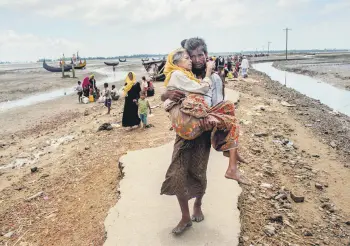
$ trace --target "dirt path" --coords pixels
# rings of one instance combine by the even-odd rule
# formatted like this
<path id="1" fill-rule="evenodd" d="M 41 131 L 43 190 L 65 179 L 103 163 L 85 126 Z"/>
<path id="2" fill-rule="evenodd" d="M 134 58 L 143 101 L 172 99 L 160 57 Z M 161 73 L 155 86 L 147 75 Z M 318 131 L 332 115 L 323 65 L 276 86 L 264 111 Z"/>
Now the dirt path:
<path id="1" fill-rule="evenodd" d="M 241 92 L 241 98 L 237 112 L 241 122 L 242 135 L 240 141 L 243 155 L 249 160 L 249 164 L 241 166 L 246 175 L 255 183 L 250 187 L 244 187 L 239 204 L 241 215 L 242 231 L 240 241 L 241 245 L 348 245 L 350 232 L 350 192 L 349 185 L 350 175 L 348 157 L 346 153 L 315 133 L 320 132 L 321 126 L 315 126 L 319 121 L 327 122 L 332 120 L 334 127 L 342 122 L 344 117 L 338 119 L 327 112 L 327 107 L 322 106 L 312 106 L 316 102 L 299 95 L 296 107 L 285 107 L 280 104 L 282 100 L 289 100 L 290 104 L 295 103 L 295 91 L 288 93 L 288 89 L 282 87 L 260 74 L 255 74 L 250 79 L 235 81 L 230 81 L 227 87 L 233 88 Z M 328 138 L 338 140 L 345 134 L 329 128 Z M 310 117 L 314 120 L 314 126 L 310 126 Z M 318 118 L 319 112 L 322 112 L 323 118 Z M 344 144 L 350 135 L 345 135 Z M 295 201 L 291 198 L 291 194 L 296 196 Z"/>
<path id="2" fill-rule="evenodd" d="M 112 106 L 112 116 L 107 116 L 105 107 L 101 104 L 80 105 L 79 109 L 68 108 L 52 114 L 27 128 L 15 133 L 13 137 L 6 135 L 0 148 L 1 162 L 5 164 L 17 159 L 31 160 L 39 155 L 39 160 L 31 165 L 25 164 L 20 168 L 0 170 L 0 179 L 3 187 L 0 191 L 0 245 L 27 245 L 102 245 L 105 239 L 104 221 L 108 211 L 118 200 L 117 186 L 121 177 L 118 166 L 118 159 L 128 151 L 139 149 L 159 146 L 174 139 L 174 133 L 169 130 L 170 124 L 166 114 L 160 107 L 153 110 L 155 116 L 148 121 L 156 127 L 145 130 L 137 129 L 130 132 L 120 127 L 107 132 L 97 132 L 98 127 L 105 122 L 121 122 L 124 101 L 120 100 Z M 155 98 L 150 99 L 152 107 L 160 104 L 160 95 L 162 84 L 158 83 L 156 87 L 157 94 Z M 44 193 L 40 196 L 29 201 L 24 200 L 40 192 Z M 38 171 L 34 173 L 29 169 L 34 166 L 38 167 Z M 76 97 L 67 98 L 74 105 Z"/>
<path id="3" fill-rule="evenodd" d="M 145 149 L 129 153 L 120 160 L 124 167 L 125 176 L 120 184 L 121 198 L 109 214 L 105 222 L 107 234 L 107 239 L 104 245 L 109 246 L 121 245 L 125 246 L 144 245 L 164 246 L 179 245 L 195 246 L 200 245 L 237 245 L 240 231 L 239 214 L 237 203 L 241 190 L 235 181 L 225 179 L 224 174 L 228 164 L 228 159 L 218 152 L 212 150 L 210 155 L 207 174 L 208 178 L 208 187 L 203 202 L 205 220 L 199 224 L 195 223 L 182 236 L 174 237 L 171 233 L 172 229 L 176 226 L 181 217 L 176 197 L 160 196 L 160 188 L 171 160 L 174 142 L 154 149 Z M 238 94 L 230 90 L 226 90 L 227 99 L 234 102 L 238 100 Z"/>
<path id="4" fill-rule="evenodd" d="M 240 142 L 242 155 L 250 161 L 241 167 L 247 176 L 255 182 L 251 187 L 244 187 L 239 202 L 241 217 L 241 245 L 348 245 L 350 232 L 350 205 L 349 172 L 350 122 L 349 117 L 331 114 L 331 110 L 316 101 L 282 87 L 258 73 L 245 81 L 231 82 L 226 86 L 241 91 L 241 98 L 236 113 L 241 122 L 241 137 Z M 39 161 L 34 164 L 39 168 L 37 172 L 31 173 L 29 164 L 24 164 L 22 168 L 7 170 L 0 169 L 0 194 L 0 244 L 6 245 L 102 245 L 105 240 L 104 221 L 110 208 L 116 204 L 119 198 L 118 187 L 121 174 L 118 168 L 118 159 L 128 151 L 157 147 L 170 142 L 175 138 L 166 114 L 161 107 L 154 110 L 155 116 L 149 120 L 155 127 L 145 131 L 138 129 L 128 133 L 123 128 L 116 128 L 109 132 L 96 132 L 97 128 L 104 122 L 120 122 L 123 100 L 113 105 L 113 116 L 105 116 L 106 109 L 101 105 L 91 105 L 84 107 L 62 108 L 69 105 L 57 100 L 46 104 L 47 117 L 24 117 L 25 109 L 19 115 L 11 114 L 13 125 L 7 120 L 3 121 L 14 130 L 19 125 L 22 130 L 7 132 L 0 142 L 0 161 L 2 166 L 16 159 L 31 160 L 39 156 Z M 156 105 L 160 103 L 161 83 L 156 86 L 156 97 L 151 104 Z M 295 203 L 290 197 L 290 192 L 305 199 L 303 203 Z M 298 106 L 287 108 L 281 105 L 281 99 Z M 42 195 L 29 201 L 24 200 L 42 191 Z M 71 96 L 71 104 L 76 103 L 76 98 Z"/>

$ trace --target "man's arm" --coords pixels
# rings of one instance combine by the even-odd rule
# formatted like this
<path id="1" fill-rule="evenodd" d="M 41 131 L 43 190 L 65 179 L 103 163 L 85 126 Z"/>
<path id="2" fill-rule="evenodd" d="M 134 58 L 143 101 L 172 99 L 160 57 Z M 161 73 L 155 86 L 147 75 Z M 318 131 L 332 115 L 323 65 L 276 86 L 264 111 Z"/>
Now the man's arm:
<path id="1" fill-rule="evenodd" d="M 182 91 L 176 90 L 167 91 L 169 90 L 165 91 L 161 96 L 161 99 L 163 102 L 167 100 L 168 99 L 169 99 L 173 101 L 178 101 L 186 96 L 185 95 Z"/>

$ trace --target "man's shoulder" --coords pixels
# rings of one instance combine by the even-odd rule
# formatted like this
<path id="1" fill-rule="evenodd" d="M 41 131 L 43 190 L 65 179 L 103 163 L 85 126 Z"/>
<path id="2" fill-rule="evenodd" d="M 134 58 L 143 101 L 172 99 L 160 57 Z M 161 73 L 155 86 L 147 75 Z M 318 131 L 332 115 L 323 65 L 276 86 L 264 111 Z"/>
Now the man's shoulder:
<path id="1" fill-rule="evenodd" d="M 221 78 L 220 77 L 217 73 L 213 73 L 211 76 L 212 81 L 218 81 L 222 82 Z"/>

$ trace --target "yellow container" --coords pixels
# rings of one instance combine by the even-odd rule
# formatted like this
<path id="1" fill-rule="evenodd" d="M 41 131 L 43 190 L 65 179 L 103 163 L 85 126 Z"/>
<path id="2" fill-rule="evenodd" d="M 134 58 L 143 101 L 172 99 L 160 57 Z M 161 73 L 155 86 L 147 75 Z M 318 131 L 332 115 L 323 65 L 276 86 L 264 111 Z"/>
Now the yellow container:
<path id="1" fill-rule="evenodd" d="M 92 102 L 94 102 L 94 98 L 93 95 L 90 95 L 89 97 L 89 101 Z"/>

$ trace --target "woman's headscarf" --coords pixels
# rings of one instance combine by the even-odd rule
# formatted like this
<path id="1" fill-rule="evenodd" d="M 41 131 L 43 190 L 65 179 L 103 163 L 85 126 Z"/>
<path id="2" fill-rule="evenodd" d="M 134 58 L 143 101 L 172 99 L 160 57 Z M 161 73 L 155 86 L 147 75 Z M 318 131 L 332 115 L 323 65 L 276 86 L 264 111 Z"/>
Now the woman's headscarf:
<path id="1" fill-rule="evenodd" d="M 125 80 L 126 84 L 124 88 L 125 97 L 127 94 L 135 83 L 136 81 L 136 76 L 134 72 L 128 72 L 128 73 Z M 131 73 L 133 78 L 134 79 L 130 80 L 129 75 Z"/>
<path id="2" fill-rule="evenodd" d="M 166 64 L 164 70 L 164 74 L 166 77 L 165 81 L 164 82 L 165 86 L 167 86 L 170 80 L 171 76 L 174 71 L 180 71 L 184 73 L 188 78 L 195 81 L 199 83 L 201 81 L 199 80 L 198 80 L 192 72 L 193 71 L 189 71 L 174 64 L 173 61 L 174 54 L 181 50 L 184 50 L 181 48 L 172 52 L 168 55 Z"/>

